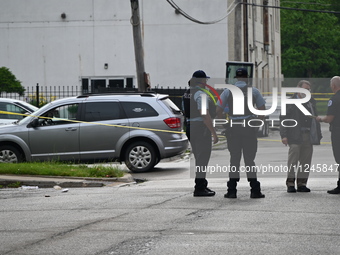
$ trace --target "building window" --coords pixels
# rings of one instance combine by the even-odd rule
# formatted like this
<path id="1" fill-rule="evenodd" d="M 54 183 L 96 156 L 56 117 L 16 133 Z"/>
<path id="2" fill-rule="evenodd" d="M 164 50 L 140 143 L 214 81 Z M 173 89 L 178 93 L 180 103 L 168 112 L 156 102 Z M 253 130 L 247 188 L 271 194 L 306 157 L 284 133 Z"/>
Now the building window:
<path id="1" fill-rule="evenodd" d="M 275 54 L 275 31 L 273 21 L 273 17 L 271 13 L 270 15 L 270 23 L 271 39 L 271 53 L 274 54 Z"/>
<path id="2" fill-rule="evenodd" d="M 109 82 L 108 87 L 111 88 L 124 88 L 124 79 L 109 79 Z"/>
<path id="3" fill-rule="evenodd" d="M 257 16 L 258 8 L 255 6 L 253 6 L 254 16 L 255 21 L 257 21 Z"/>
<path id="4" fill-rule="evenodd" d="M 265 7 L 260 7 L 261 12 L 260 19 L 261 24 L 263 24 L 263 20 L 264 10 Z M 261 3 L 261 5 L 264 5 L 264 0 L 262 0 Z"/>
<path id="5" fill-rule="evenodd" d="M 133 81 L 134 83 L 134 78 L 132 77 L 128 77 L 114 76 L 102 77 L 94 76 L 92 77 L 83 77 L 81 78 L 82 86 L 82 92 L 85 93 L 101 93 L 106 92 L 112 90 L 121 90 L 127 88 L 134 88 Z"/>
<path id="6" fill-rule="evenodd" d="M 280 10 L 279 8 L 275 8 L 275 28 L 278 33 L 280 30 Z M 275 0 L 275 6 L 279 7 L 279 0 Z"/>

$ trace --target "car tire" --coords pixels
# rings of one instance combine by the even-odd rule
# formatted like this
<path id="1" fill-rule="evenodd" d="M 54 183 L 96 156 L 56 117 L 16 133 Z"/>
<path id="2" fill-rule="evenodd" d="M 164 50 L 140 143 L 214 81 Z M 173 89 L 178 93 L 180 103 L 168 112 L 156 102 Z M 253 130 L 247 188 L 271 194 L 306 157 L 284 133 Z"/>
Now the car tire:
<path id="1" fill-rule="evenodd" d="M 129 145 L 126 150 L 125 153 L 125 158 L 124 156 L 126 166 L 133 172 L 145 172 L 151 170 L 155 165 L 157 160 L 157 156 L 154 148 L 150 143 L 141 141 L 142 142 L 135 142 Z"/>
<path id="2" fill-rule="evenodd" d="M 8 145 L 2 145 L 4 146 L 0 146 L 0 163 L 18 163 L 23 162 L 23 156 L 18 149 L 17 150 L 14 146 Z"/>

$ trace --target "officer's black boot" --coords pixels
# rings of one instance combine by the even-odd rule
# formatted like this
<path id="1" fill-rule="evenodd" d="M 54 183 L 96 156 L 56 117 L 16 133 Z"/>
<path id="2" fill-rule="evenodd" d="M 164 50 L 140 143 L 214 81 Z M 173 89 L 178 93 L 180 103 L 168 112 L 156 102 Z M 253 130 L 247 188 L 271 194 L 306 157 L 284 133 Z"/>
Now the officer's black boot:
<path id="1" fill-rule="evenodd" d="M 340 178 L 339 181 L 337 183 L 337 187 L 335 189 L 329 190 L 326 192 L 329 194 L 340 194 Z"/>
<path id="2" fill-rule="evenodd" d="M 227 185 L 228 189 L 226 194 L 223 196 L 226 198 L 237 198 L 237 188 L 236 190 L 237 184 L 237 180 L 235 179 L 230 179 L 227 183 Z"/>
<path id="3" fill-rule="evenodd" d="M 261 193 L 260 182 L 259 183 L 256 179 L 252 179 L 248 182 L 250 182 L 251 191 L 250 198 L 264 198 L 265 196 L 265 195 Z"/>

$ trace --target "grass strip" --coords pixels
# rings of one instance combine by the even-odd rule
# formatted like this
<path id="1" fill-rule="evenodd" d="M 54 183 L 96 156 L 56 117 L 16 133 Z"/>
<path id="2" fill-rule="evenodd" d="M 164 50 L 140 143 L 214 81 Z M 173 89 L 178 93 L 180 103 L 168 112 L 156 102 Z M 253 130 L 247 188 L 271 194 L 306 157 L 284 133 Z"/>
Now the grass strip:
<path id="1" fill-rule="evenodd" d="M 69 164 L 57 162 L 31 162 L 27 163 L 0 163 L 0 174 L 25 175 L 31 175 L 54 176 L 60 176 L 83 177 L 99 177 L 103 178 L 107 177 L 120 177 L 124 176 L 124 172 L 117 166 L 88 165 L 82 164 Z"/>

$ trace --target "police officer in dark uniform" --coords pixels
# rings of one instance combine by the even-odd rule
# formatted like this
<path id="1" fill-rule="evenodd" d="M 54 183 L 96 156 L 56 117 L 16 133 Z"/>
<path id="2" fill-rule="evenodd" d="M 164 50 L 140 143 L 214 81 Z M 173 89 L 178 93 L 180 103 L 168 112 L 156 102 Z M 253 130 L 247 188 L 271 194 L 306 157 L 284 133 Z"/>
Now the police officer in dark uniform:
<path id="1" fill-rule="evenodd" d="M 328 108 L 326 117 L 317 117 L 318 122 L 323 122 L 330 123 L 331 138 L 332 144 L 332 148 L 334 157 L 337 164 L 340 164 L 340 76 L 334 76 L 330 82 L 330 87 L 334 94 L 331 98 L 328 103 Z M 326 191 L 330 194 L 340 194 L 340 171 L 339 173 L 339 177 L 336 188 L 328 191 Z M 339 167 L 338 170 L 339 172 Z"/>
<path id="2" fill-rule="evenodd" d="M 217 144 L 218 138 L 212 123 L 212 118 L 214 118 L 216 113 L 216 109 L 214 104 L 204 90 L 208 77 L 204 71 L 200 70 L 194 72 L 190 81 L 189 82 L 190 88 L 183 94 L 183 108 L 186 119 L 186 133 L 191 145 L 195 160 L 195 182 L 194 195 L 195 197 L 206 196 L 214 196 L 215 192 L 208 188 L 208 182 L 206 179 L 206 168 L 210 158 L 212 146 L 212 135 L 213 137 L 213 142 Z M 207 108 L 202 111 L 202 106 Z M 201 95 L 205 94 L 205 96 Z"/>
<path id="3" fill-rule="evenodd" d="M 228 190 L 224 197 L 229 198 L 237 198 L 237 188 L 236 190 L 237 183 L 240 179 L 240 161 L 243 154 L 247 176 L 251 189 L 250 198 L 264 198 L 265 196 L 261 193 L 260 182 L 257 181 L 257 177 L 256 168 L 254 160 L 257 152 L 257 134 L 258 128 L 252 127 L 248 125 L 248 121 L 258 117 L 250 112 L 247 102 L 248 74 L 247 69 L 243 68 L 236 69 L 236 78 L 239 80 L 234 84 L 240 89 L 241 89 L 244 95 L 245 103 L 244 108 L 245 110 L 243 115 L 235 115 L 233 112 L 233 100 L 235 100 L 229 89 L 225 89 L 220 96 L 222 103 L 218 102 L 217 106 L 217 114 L 219 118 L 223 118 L 223 112 L 225 113 L 226 106 L 228 108 L 229 121 L 226 133 L 228 148 L 230 155 L 230 163 L 229 180 L 227 184 Z M 252 88 L 253 102 L 259 110 L 265 110 L 265 101 L 260 93 L 256 88 Z M 259 125 L 254 122 L 251 124 L 254 126 Z"/>

